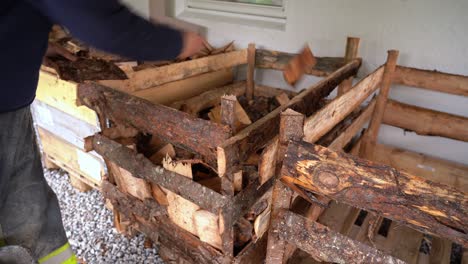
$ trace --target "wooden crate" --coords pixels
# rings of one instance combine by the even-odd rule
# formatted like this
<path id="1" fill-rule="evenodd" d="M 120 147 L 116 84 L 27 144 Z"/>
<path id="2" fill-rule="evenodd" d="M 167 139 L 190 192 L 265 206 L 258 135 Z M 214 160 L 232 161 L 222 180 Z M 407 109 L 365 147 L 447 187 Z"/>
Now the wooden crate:
<path id="1" fill-rule="evenodd" d="M 225 86 L 233 81 L 233 69 L 227 64 L 223 67 L 204 68 L 196 72 L 186 72 L 179 74 L 176 69 L 190 65 L 201 65 L 217 61 L 221 58 L 231 59 L 243 51 L 234 51 L 228 53 L 210 56 L 194 60 L 176 63 L 158 67 L 151 67 L 136 71 L 126 70 L 128 80 L 108 80 L 96 81 L 154 103 L 167 104 L 194 96 L 217 87 Z M 53 69 L 43 66 L 40 73 L 36 99 L 32 107 L 33 117 L 37 126 L 53 133 L 55 137 L 72 145 L 79 150 L 84 151 L 84 139 L 100 131 L 100 125 L 97 114 L 89 108 L 78 104 L 77 90 L 79 83 L 71 80 L 63 80 L 59 73 Z M 100 180 L 86 173 L 82 173 L 76 178 L 90 184 L 94 187 L 99 186 Z M 75 167 L 76 163 L 66 165 L 54 159 L 55 164 L 71 173 L 80 171 L 80 167 Z M 52 159 L 54 155 L 46 151 L 50 148 L 44 147 L 45 160 Z M 39 141 L 43 141 L 43 144 L 48 144 L 46 140 L 42 140 L 39 133 Z M 102 161 L 103 166 L 102 170 L 107 171 Z M 98 154 L 94 155 L 103 160 Z"/>
<path id="2" fill-rule="evenodd" d="M 388 99 L 388 93 L 392 83 L 466 96 L 468 77 L 396 66 L 398 51 L 390 51 L 387 63 L 362 80 L 351 89 L 331 102 L 317 113 L 307 118 L 303 127 L 294 133 L 304 134 L 299 140 L 291 143 L 287 150 L 280 179 L 273 192 L 272 227 L 269 233 L 267 263 L 314 263 L 318 261 L 345 263 L 450 263 L 452 241 L 466 248 L 468 244 L 467 228 L 468 218 L 468 166 L 377 143 L 377 134 L 382 123 L 413 131 L 419 134 L 445 137 L 466 142 L 468 133 L 468 118 L 408 105 Z M 352 119 L 329 144 L 325 144 L 329 149 L 309 143 L 320 144 L 319 139 L 332 127 L 354 113 L 360 113 Z M 380 83 L 380 93 L 358 112 L 361 103 L 375 91 Z M 346 155 L 338 151 L 349 148 L 351 153 L 374 162 Z M 302 210 L 296 209 L 297 205 L 302 205 Z M 369 128 L 364 128 L 369 121 Z"/>
<path id="3" fill-rule="evenodd" d="M 263 234 L 268 229 L 271 190 L 274 180 L 278 148 L 285 144 L 280 135 L 280 117 L 285 109 L 291 108 L 309 115 L 322 108 L 324 98 L 339 85 L 356 74 L 361 63 L 361 59 L 327 58 L 318 58 L 318 64 L 306 72 L 324 77 L 324 79 L 298 94 L 256 84 L 253 80 L 255 68 L 284 69 L 292 54 L 255 49 L 251 44 L 248 50 L 238 51 L 236 58 L 227 58 L 203 65 L 195 64 L 178 69 L 177 73 L 198 72 L 205 69 L 215 69 L 248 63 L 247 80 L 209 91 L 197 96 L 171 104 L 170 107 L 150 103 L 95 83 L 79 85 L 78 96 L 82 103 L 102 114 L 99 118 L 112 120 L 112 127 L 102 127 L 102 132 L 89 139 L 87 145 L 103 156 L 109 165 L 109 179 L 103 182 L 102 195 L 110 200 L 114 208 L 130 222 L 131 227 L 144 233 L 162 245 L 161 255 L 170 262 L 207 263 L 260 263 L 264 259 L 266 238 Z M 242 108 L 237 102 L 243 96 L 255 104 L 261 97 L 279 101 L 280 105 L 249 125 L 243 122 Z M 168 143 L 183 154 L 190 153 L 191 159 L 173 158 L 173 162 L 153 163 L 147 149 L 154 139 Z M 195 165 L 190 164 L 196 164 L 215 174 L 204 181 L 197 179 L 191 173 Z M 218 122 L 213 122 L 199 117 L 209 112 L 213 118 L 217 108 L 221 110 Z M 234 247 L 245 230 L 249 230 L 247 244 Z M 119 136 L 122 131 L 137 131 L 138 137 L 125 137 Z M 142 144 L 141 135 L 151 137 Z M 253 219 L 248 222 L 246 214 Z M 114 135 L 113 140 L 105 135 Z"/>

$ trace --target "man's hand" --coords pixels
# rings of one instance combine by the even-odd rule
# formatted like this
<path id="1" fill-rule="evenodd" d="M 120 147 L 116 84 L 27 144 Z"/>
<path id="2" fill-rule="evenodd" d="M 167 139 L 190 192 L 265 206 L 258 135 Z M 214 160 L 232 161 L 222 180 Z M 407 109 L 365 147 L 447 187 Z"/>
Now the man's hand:
<path id="1" fill-rule="evenodd" d="M 193 32 L 185 32 L 183 36 L 183 42 L 184 42 L 182 51 L 181 54 L 177 57 L 180 59 L 185 59 L 194 55 L 204 48 L 204 39 L 199 35 Z"/>
<path id="2" fill-rule="evenodd" d="M 45 56 L 46 58 L 55 57 L 59 55 L 71 61 L 76 61 L 78 58 L 72 53 L 63 47 L 56 43 L 50 42 L 49 42 L 47 50 Z"/>

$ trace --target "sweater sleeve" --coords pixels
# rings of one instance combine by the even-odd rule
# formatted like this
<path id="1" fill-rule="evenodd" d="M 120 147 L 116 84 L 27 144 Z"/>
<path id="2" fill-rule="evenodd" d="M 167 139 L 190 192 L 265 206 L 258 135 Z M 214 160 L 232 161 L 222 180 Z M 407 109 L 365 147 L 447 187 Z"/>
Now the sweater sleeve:
<path id="1" fill-rule="evenodd" d="M 164 25 L 154 24 L 135 14 L 116 0 L 28 0 L 32 4 L 38 8 L 41 12 L 55 23 L 63 25 L 69 29 L 75 37 L 96 47 L 105 51 L 138 60 L 168 60 L 177 57 L 181 52 L 183 44 L 182 36 L 181 32 Z"/>

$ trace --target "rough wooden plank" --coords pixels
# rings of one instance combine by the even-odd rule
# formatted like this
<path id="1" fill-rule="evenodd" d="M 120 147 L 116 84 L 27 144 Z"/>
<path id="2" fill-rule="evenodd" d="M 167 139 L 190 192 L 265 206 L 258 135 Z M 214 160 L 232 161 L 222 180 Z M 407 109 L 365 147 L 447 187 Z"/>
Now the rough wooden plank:
<path id="1" fill-rule="evenodd" d="M 241 50 L 192 60 L 155 68 L 151 68 L 135 72 L 129 76 L 129 80 L 117 81 L 111 80 L 97 81 L 102 85 L 116 89 L 121 91 L 134 92 L 163 84 L 188 78 L 201 74 L 220 70 L 247 63 L 247 50 Z"/>
<path id="2" fill-rule="evenodd" d="M 131 126 L 142 132 L 158 136 L 168 141 L 174 145 L 191 150 L 192 152 L 201 154 L 210 165 L 216 168 L 216 147 L 227 139 L 230 134 L 229 129 L 211 122 L 193 117 L 187 114 L 165 106 L 159 105 L 155 105 L 149 102 L 115 90 L 95 84 L 94 83 L 80 85 L 79 90 L 79 97 L 82 102 L 99 113 L 101 117 L 106 117 L 115 122 Z"/>
<path id="3" fill-rule="evenodd" d="M 382 144 L 377 144 L 372 160 L 376 162 L 382 163 L 421 177 L 431 181 L 440 183 L 449 186 L 465 193 L 468 193 L 468 166 L 463 164 L 453 162 L 406 150 Z"/>
<path id="4" fill-rule="evenodd" d="M 305 190 L 324 195 L 328 197 L 381 215 L 392 220 L 401 222 L 423 232 L 429 233 L 452 240 L 465 246 L 468 245 L 467 225 L 468 217 L 468 197 L 463 193 L 448 186 L 426 180 L 392 168 L 385 165 L 374 163 L 340 152 L 334 152 L 323 147 L 303 142 L 294 142 L 289 145 L 288 152 L 283 165 L 282 180 L 290 186 L 299 186 Z"/>
<path id="5" fill-rule="evenodd" d="M 52 158 L 60 163 L 54 162 L 58 165 L 68 171 L 74 172 L 78 175 L 81 175 L 85 177 L 94 184 L 99 185 L 101 181 L 101 177 L 105 175 L 106 170 L 102 160 L 101 159 L 74 146 L 55 135 L 49 131 L 41 127 L 37 127 L 38 135 L 40 139 L 43 151 L 47 154 L 49 158 Z"/>
<path id="6" fill-rule="evenodd" d="M 354 110 L 367 98 L 376 90 L 382 79 L 384 68 L 380 66 L 377 70 L 363 79 L 349 91 L 331 102 L 315 114 L 307 119 L 304 126 L 304 131 L 305 135 L 304 139 L 308 142 L 314 142 L 320 138 Z"/>
<path id="7" fill-rule="evenodd" d="M 256 56 L 256 67 L 260 68 L 269 69 L 273 69 L 282 71 L 285 70 L 286 66 L 289 62 L 296 54 L 285 53 L 283 52 L 265 50 L 261 49 L 257 49 Z M 313 75 L 320 77 L 324 77 L 332 73 L 344 65 L 345 65 L 344 58 L 340 57 L 316 57 L 317 63 L 312 67 L 308 68 L 305 72 L 306 74 Z"/>
<path id="8" fill-rule="evenodd" d="M 107 138 L 100 135 L 95 135 L 92 140 L 94 149 L 105 158 L 115 163 L 120 167 L 125 169 L 131 173 L 136 177 L 144 179 L 152 183 L 157 184 L 181 196 L 207 210 L 213 213 L 218 213 L 218 210 L 230 202 L 224 196 L 185 177 L 176 173 L 170 172 L 159 166 L 153 165 L 151 161 L 145 158 L 143 155 L 137 154 L 133 151 Z"/>
<path id="9" fill-rule="evenodd" d="M 151 102 L 165 105 L 169 105 L 174 102 L 188 99 L 215 88 L 224 86 L 232 82 L 233 78 L 233 73 L 231 69 L 223 70 L 204 74 L 181 80 L 153 87 L 132 93 L 133 95 L 147 100 Z"/>
<path id="10" fill-rule="evenodd" d="M 279 217 L 284 225 L 272 227 L 279 233 L 280 238 L 299 247 L 319 260 L 336 263 L 406 263 L 402 261 L 366 245 L 355 241 L 331 230 L 325 226 L 288 211 L 281 211 Z M 270 264 L 275 262 L 266 262 Z"/>
<path id="11" fill-rule="evenodd" d="M 256 84 L 255 87 L 255 94 L 259 96 L 268 97 L 274 97 L 280 95 L 284 93 L 285 94 L 290 98 L 296 97 L 295 96 L 299 93 L 292 91 L 286 90 L 279 88 L 272 87 L 259 84 Z"/>
<path id="12" fill-rule="evenodd" d="M 360 43 L 360 38 L 350 37 L 348 37 L 347 40 L 345 55 L 345 63 L 347 63 L 353 59 L 357 58 L 358 56 L 359 47 Z M 342 95 L 343 94 L 351 89 L 354 77 L 351 77 L 346 80 L 343 81 L 340 85 L 338 91 L 338 96 Z"/>
<path id="13" fill-rule="evenodd" d="M 397 62 L 399 51 L 395 50 L 389 50 L 388 54 L 381 83 L 381 87 L 378 94 L 375 108 L 368 128 L 362 142 L 360 152 L 360 157 L 367 158 L 372 157 L 372 152 L 376 144 L 378 133 L 379 132 L 388 98 L 388 95 L 390 90 L 392 77 L 394 73 Z"/>
<path id="14" fill-rule="evenodd" d="M 406 104 L 393 100 L 389 100 L 383 119 L 383 122 L 387 124 L 415 132 L 420 135 L 440 136 L 468 142 L 468 117 L 459 116 L 419 107 Z"/>
<path id="15" fill-rule="evenodd" d="M 374 110 L 375 104 L 375 100 L 372 100 L 364 110 L 360 113 L 359 117 L 354 120 L 350 126 L 346 128 L 346 130 L 337 137 L 328 147 L 334 150 L 339 150 L 343 149 L 360 130 L 362 130 L 364 125 L 369 121 Z"/>
<path id="16" fill-rule="evenodd" d="M 77 103 L 78 98 L 77 93 L 77 83 L 60 80 L 57 76 L 41 71 L 39 75 L 39 80 L 35 98 L 68 114 L 86 122 L 95 127 L 98 123 L 97 114 L 92 110 L 84 106 L 78 106 Z"/>
<path id="17" fill-rule="evenodd" d="M 435 71 L 425 70 L 401 66 L 398 66 L 394 75 L 393 80 L 394 83 L 413 87 L 423 88 L 435 91 L 447 93 L 464 96 L 468 96 L 468 77 L 466 76 L 452 74 Z"/>
<path id="18" fill-rule="evenodd" d="M 218 147 L 218 158 L 229 163 L 227 166 L 217 168 L 219 175 L 222 176 L 226 173 L 226 168 L 232 168 L 236 166 L 235 162 L 241 162 L 245 160 L 254 152 L 265 145 L 278 133 L 280 117 L 281 112 L 289 108 L 308 114 L 312 113 L 318 109 L 320 100 L 327 95 L 342 81 L 355 73 L 360 65 L 360 60 L 355 60 L 344 66 L 317 84 L 302 92 L 291 100 L 288 104 L 279 107 L 267 115 L 229 139 Z"/>

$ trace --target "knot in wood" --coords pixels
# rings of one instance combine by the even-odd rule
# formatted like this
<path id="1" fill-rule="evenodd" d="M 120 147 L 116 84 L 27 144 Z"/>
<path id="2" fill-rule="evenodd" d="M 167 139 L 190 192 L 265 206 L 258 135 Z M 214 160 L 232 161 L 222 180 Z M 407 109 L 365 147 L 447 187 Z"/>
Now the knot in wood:
<path id="1" fill-rule="evenodd" d="M 317 167 L 314 173 L 314 183 L 319 187 L 323 189 L 328 192 L 334 192 L 338 191 L 340 183 L 338 176 L 333 173 L 330 169 L 326 169 L 322 167 Z"/>

